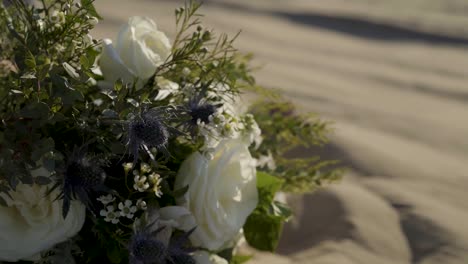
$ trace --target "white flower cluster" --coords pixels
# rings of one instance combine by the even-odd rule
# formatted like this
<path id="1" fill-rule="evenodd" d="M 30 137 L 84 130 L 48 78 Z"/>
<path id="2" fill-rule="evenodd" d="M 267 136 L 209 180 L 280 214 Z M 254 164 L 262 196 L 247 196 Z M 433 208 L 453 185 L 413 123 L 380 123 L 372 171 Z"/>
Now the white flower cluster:
<path id="1" fill-rule="evenodd" d="M 161 188 L 161 184 L 162 180 L 161 176 L 155 172 L 152 171 L 150 166 L 145 163 L 141 163 L 140 170 L 133 170 L 134 179 L 134 183 L 133 187 L 136 191 L 141 192 L 151 191 L 154 192 L 155 196 L 159 198 L 163 195 Z M 127 163 L 123 165 L 127 174 L 128 172 L 129 168 L 133 167 L 133 163 Z"/>
<path id="2" fill-rule="evenodd" d="M 111 194 L 109 194 L 105 196 L 100 196 L 97 200 L 101 202 L 105 207 L 105 208 L 100 211 L 100 215 L 103 216 L 105 221 L 115 224 L 119 223 L 121 217 L 125 217 L 129 219 L 133 219 L 135 214 L 138 209 L 143 210 L 147 210 L 146 202 L 141 199 L 137 200 L 135 206 L 131 200 L 127 200 L 118 203 L 117 208 L 114 203 L 116 198 Z"/>
<path id="3" fill-rule="evenodd" d="M 262 143 L 261 131 L 252 114 L 247 114 L 240 116 L 233 110 L 234 108 L 229 103 L 224 105 L 209 117 L 209 123 L 207 124 L 198 119 L 197 124 L 199 133 L 203 139 L 204 144 L 200 151 L 209 159 L 213 159 L 213 153 L 215 149 L 222 140 L 231 139 L 240 139 L 248 145 L 254 144 L 256 148 Z"/>

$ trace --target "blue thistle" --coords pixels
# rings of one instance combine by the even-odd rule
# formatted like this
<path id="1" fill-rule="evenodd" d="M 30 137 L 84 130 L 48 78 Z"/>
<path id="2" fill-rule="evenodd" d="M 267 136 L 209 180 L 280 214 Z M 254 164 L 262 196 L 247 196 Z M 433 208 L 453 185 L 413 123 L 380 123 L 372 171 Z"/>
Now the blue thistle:
<path id="1" fill-rule="evenodd" d="M 198 119 L 206 124 L 210 123 L 209 118 L 209 117 L 215 113 L 217 108 L 213 105 L 202 101 L 197 99 L 193 99 L 189 101 L 188 106 L 188 111 L 191 118 L 190 122 L 196 126 Z"/>
<path id="2" fill-rule="evenodd" d="M 55 184 L 48 193 L 49 194 L 62 184 L 62 190 L 57 199 L 63 199 L 62 215 L 65 220 L 70 208 L 70 204 L 72 200 L 78 200 L 85 204 L 88 209 L 93 210 L 93 200 L 89 197 L 95 192 L 110 192 L 112 191 L 103 184 L 106 178 L 106 173 L 102 167 L 104 162 L 96 158 L 90 158 L 85 155 L 83 149 L 78 150 L 76 147 L 69 159 L 63 172 L 63 179 Z"/>
<path id="3" fill-rule="evenodd" d="M 184 234 L 172 238 L 168 246 L 156 238 L 158 233 L 166 227 L 162 227 L 154 231 L 150 231 L 152 224 L 142 229 L 137 231 L 132 237 L 128 247 L 130 264 L 195 264 L 196 262 L 190 254 L 193 250 L 184 246 L 188 243 L 188 238 L 195 228 Z"/>
<path id="4" fill-rule="evenodd" d="M 134 158 L 134 163 L 135 165 L 139 155 L 139 148 L 144 147 L 150 148 L 154 147 L 158 150 L 166 151 L 167 146 L 169 138 L 169 131 L 168 127 L 164 124 L 163 119 L 159 115 L 158 111 L 152 110 L 144 112 L 141 116 L 134 117 L 129 123 L 128 128 L 128 144 L 130 151 Z"/>
<path id="5" fill-rule="evenodd" d="M 151 233 L 146 230 L 135 233 L 132 238 L 129 245 L 129 256 L 130 264 L 165 264 L 167 256 L 167 249 L 163 242 L 156 239 L 154 234 Z"/>
<path id="6" fill-rule="evenodd" d="M 183 123 L 183 125 L 187 131 L 191 133 L 193 138 L 196 132 L 197 124 L 198 120 L 206 124 L 210 123 L 209 117 L 214 114 L 221 105 L 220 103 L 216 105 L 205 101 L 201 95 L 198 95 L 188 101 L 188 103 L 184 106 L 182 111 L 188 116 L 188 120 Z"/>

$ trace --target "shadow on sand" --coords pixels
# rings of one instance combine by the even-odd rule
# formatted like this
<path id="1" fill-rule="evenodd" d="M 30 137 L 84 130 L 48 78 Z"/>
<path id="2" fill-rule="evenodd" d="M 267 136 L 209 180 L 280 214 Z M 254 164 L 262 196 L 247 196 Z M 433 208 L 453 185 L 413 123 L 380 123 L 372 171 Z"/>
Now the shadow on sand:
<path id="1" fill-rule="evenodd" d="M 333 15 L 328 15 L 311 11 L 302 13 L 273 11 L 253 8 L 240 3 L 227 2 L 212 0 L 204 0 L 205 5 L 217 6 L 243 12 L 252 13 L 258 15 L 271 15 L 283 18 L 298 24 L 325 29 L 357 37 L 380 41 L 391 41 L 400 42 L 404 41 L 423 42 L 434 44 L 446 44 L 453 45 L 468 46 L 468 38 L 445 35 L 433 32 L 426 32 L 413 28 L 396 25 L 389 23 L 373 21 L 369 19 L 351 16 Z"/>

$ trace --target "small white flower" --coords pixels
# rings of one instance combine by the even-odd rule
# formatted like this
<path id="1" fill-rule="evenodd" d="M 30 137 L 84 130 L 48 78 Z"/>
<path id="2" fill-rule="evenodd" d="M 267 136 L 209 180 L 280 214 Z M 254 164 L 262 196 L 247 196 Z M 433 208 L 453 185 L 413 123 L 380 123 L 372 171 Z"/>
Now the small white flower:
<path id="1" fill-rule="evenodd" d="M 134 182 L 133 188 L 138 191 L 141 192 L 145 192 L 150 186 L 148 182 L 147 181 L 147 177 L 145 176 L 140 177 L 139 175 L 135 175 L 134 180 L 135 184 Z"/>
<path id="2" fill-rule="evenodd" d="M 132 206 L 132 201 L 128 200 L 126 200 L 125 203 L 120 202 L 118 206 L 118 207 L 120 210 L 120 215 L 127 218 L 132 219 L 134 215 L 134 214 L 137 210 L 137 208 L 136 206 Z"/>
<path id="3" fill-rule="evenodd" d="M 125 173 L 128 173 L 133 167 L 133 163 L 124 163 L 123 166 Z"/>
<path id="4" fill-rule="evenodd" d="M 155 173 L 153 173 L 149 175 L 149 180 L 153 185 L 152 189 L 157 197 L 160 198 L 163 194 L 161 190 L 160 184 L 162 180 L 162 179 L 159 174 Z"/>
<path id="5" fill-rule="evenodd" d="M 149 164 L 145 163 L 141 163 L 140 167 L 140 171 L 143 175 L 144 174 L 151 172 L 151 168 Z"/>
<path id="6" fill-rule="evenodd" d="M 268 155 L 263 155 L 258 158 L 256 166 L 261 168 L 266 166 L 269 170 L 274 170 L 276 167 L 276 165 L 273 157 L 271 152 L 269 151 L 268 150 Z"/>
<path id="7" fill-rule="evenodd" d="M 117 224 L 119 221 L 119 216 L 118 212 L 113 211 L 115 210 L 114 206 L 111 205 L 106 207 L 106 210 L 104 210 L 104 209 L 100 211 L 100 215 L 106 217 L 103 219 L 107 222 L 110 222 L 114 224 Z"/>
<path id="8" fill-rule="evenodd" d="M 191 72 L 191 71 L 188 67 L 184 67 L 182 71 L 182 73 L 184 76 L 188 76 Z"/>
<path id="9" fill-rule="evenodd" d="M 64 12 L 59 11 L 55 10 L 50 14 L 49 21 L 54 24 L 61 24 L 65 22 L 65 16 Z"/>
<path id="10" fill-rule="evenodd" d="M 143 210 L 147 210 L 147 206 L 146 202 L 141 199 L 138 199 L 136 203 L 137 208 Z"/>
<path id="11" fill-rule="evenodd" d="M 162 77 L 156 77 L 156 82 L 159 89 L 158 93 L 154 100 L 158 101 L 166 99 L 169 95 L 174 94 L 179 90 L 179 85 L 176 83 L 166 79 Z"/>
<path id="12" fill-rule="evenodd" d="M 91 25 L 96 26 L 99 22 L 98 18 L 94 17 L 90 17 L 88 21 Z"/>
<path id="13" fill-rule="evenodd" d="M 98 198 L 96 199 L 99 201 L 103 204 L 106 205 L 114 201 L 115 201 L 116 198 L 114 197 L 110 194 L 109 194 L 105 196 L 101 196 Z"/>

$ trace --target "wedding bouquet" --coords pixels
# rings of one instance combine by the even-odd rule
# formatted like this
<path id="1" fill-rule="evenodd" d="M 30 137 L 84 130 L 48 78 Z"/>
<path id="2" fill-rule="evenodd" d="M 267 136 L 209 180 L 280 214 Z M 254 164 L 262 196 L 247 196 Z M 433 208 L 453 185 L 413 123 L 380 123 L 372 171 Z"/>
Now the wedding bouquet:
<path id="1" fill-rule="evenodd" d="M 239 254 L 238 247 L 244 243 L 256 249 L 271 251 L 277 246 L 283 224 L 292 215 L 287 205 L 277 199 L 277 193 L 312 191 L 322 184 L 337 179 L 341 171 L 330 167 L 335 161 L 323 161 L 316 156 L 309 158 L 293 158 L 289 151 L 298 146 L 318 146 L 327 143 L 328 124 L 313 116 L 298 113 L 291 104 L 274 92 L 256 86 L 249 67 L 250 56 L 240 54 L 232 46 L 234 39 L 224 35 L 217 36 L 201 24 L 198 3 L 190 2 L 175 11 L 177 30 L 172 41 L 147 17 L 132 17 L 123 25 L 114 41 L 108 39 L 96 40 L 89 34 L 100 18 L 91 0 L 44 0 L 31 3 L 18 0 L 9 0 L 0 5 L 0 261 L 46 263 L 243 263 L 251 257 Z M 248 105 L 241 100 L 253 97 L 259 93 L 261 100 Z"/>

